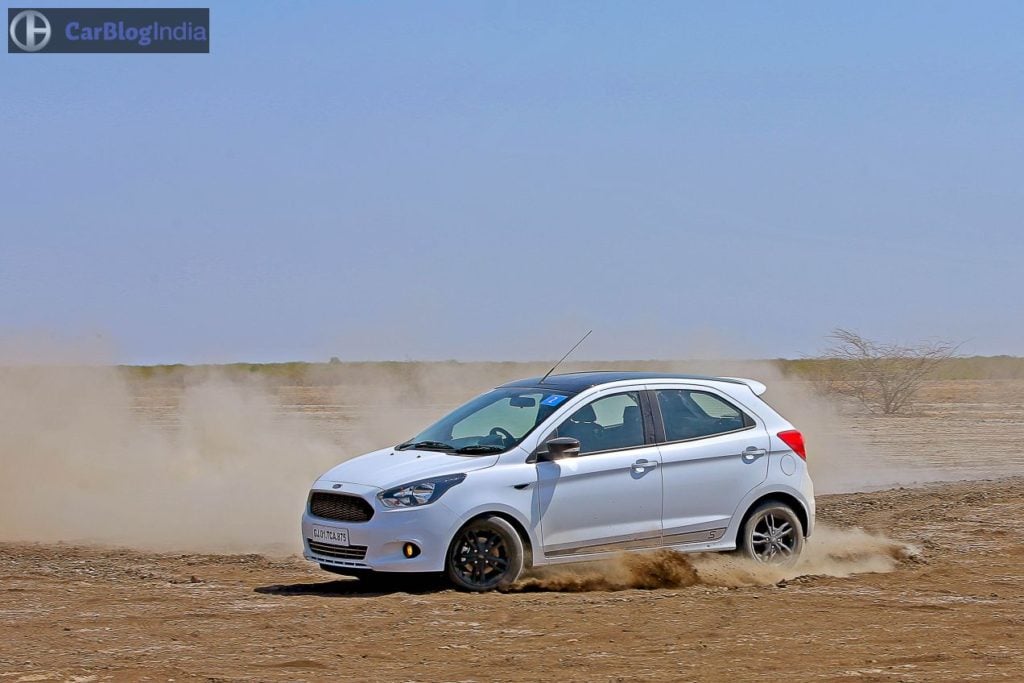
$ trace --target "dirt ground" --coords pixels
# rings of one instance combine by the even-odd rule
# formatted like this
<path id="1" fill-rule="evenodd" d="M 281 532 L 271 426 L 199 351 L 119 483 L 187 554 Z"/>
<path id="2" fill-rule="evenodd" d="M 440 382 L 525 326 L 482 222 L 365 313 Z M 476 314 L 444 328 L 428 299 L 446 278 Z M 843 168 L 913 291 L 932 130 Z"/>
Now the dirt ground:
<path id="1" fill-rule="evenodd" d="M 732 587 L 698 584 L 671 589 L 466 595 L 427 583 L 412 591 L 368 589 L 355 580 L 335 579 L 297 559 L 274 561 L 262 557 L 159 554 L 78 546 L 0 545 L 0 680 L 313 680 L 484 681 L 507 680 L 848 680 L 853 681 L 1020 680 L 1024 657 L 1024 496 L 1020 479 L 821 497 L 820 519 L 834 526 L 860 525 L 918 545 L 922 552 L 888 573 L 857 574 L 846 578 L 807 576 L 766 586 Z"/>
<path id="2" fill-rule="evenodd" d="M 863 528 L 916 547 L 918 552 L 883 567 L 849 561 L 850 575 L 844 577 L 843 535 L 833 536 L 829 552 L 839 559 L 830 577 L 814 571 L 788 580 L 723 578 L 715 563 L 698 556 L 660 573 L 662 587 L 648 590 L 528 591 L 467 596 L 432 581 L 380 587 L 331 576 L 295 557 L 158 553 L 98 545 L 0 542 L 0 681 L 267 680 L 525 681 L 542 680 L 804 680 L 901 681 L 1024 680 L 1024 466 L 1024 382 L 935 382 L 911 418 L 859 418 L 844 422 L 832 438 L 855 440 L 896 460 L 840 463 L 846 470 L 870 474 L 897 462 L 913 479 L 976 479 L 819 497 L 819 523 L 826 525 L 810 544 L 831 538 L 825 529 Z M 351 423 L 331 415 L 350 408 L 297 389 L 288 409 L 311 414 L 344 432 Z M 156 414 L 174 402 L 157 397 L 147 410 Z M 29 529 L 34 511 L 24 510 L 24 523 Z"/>

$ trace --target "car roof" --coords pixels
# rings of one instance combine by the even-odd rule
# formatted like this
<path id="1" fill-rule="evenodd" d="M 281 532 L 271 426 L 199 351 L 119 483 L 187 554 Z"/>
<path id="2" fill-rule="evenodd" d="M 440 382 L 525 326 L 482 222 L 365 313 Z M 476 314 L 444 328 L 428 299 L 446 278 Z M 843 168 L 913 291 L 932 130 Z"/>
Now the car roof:
<path id="1" fill-rule="evenodd" d="M 622 381 L 655 380 L 665 379 L 670 380 L 711 381 L 742 385 L 746 383 L 736 379 L 701 375 L 626 371 L 587 371 L 552 375 L 541 381 L 542 377 L 525 378 L 501 385 L 501 387 L 539 387 L 569 393 L 577 393 L 594 386 Z"/>

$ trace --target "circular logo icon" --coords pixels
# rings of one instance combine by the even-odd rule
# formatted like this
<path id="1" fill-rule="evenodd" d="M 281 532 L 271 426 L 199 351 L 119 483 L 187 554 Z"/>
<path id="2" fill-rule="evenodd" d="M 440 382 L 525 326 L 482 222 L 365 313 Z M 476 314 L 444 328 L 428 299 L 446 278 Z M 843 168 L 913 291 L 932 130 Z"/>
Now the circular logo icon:
<path id="1" fill-rule="evenodd" d="M 43 49 L 50 41 L 52 32 L 49 20 L 40 12 L 36 10 L 24 10 L 13 17 L 9 29 L 9 35 L 13 43 L 20 49 L 27 52 L 35 52 Z M 17 28 L 24 23 L 24 40 L 18 37 L 21 31 Z"/>

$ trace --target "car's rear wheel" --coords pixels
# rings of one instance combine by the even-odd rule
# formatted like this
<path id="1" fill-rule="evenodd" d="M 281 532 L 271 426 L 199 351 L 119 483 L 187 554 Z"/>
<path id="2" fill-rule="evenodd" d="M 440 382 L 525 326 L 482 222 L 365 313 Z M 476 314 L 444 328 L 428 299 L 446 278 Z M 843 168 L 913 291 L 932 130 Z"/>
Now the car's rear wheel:
<path id="1" fill-rule="evenodd" d="M 741 530 L 740 546 L 745 555 L 758 562 L 777 565 L 789 565 L 795 563 L 803 549 L 804 539 L 803 526 L 797 514 L 787 504 L 777 501 L 766 501 L 752 510 Z"/>
<path id="2" fill-rule="evenodd" d="M 448 552 L 446 563 L 446 574 L 450 581 L 460 589 L 477 592 L 507 588 L 517 579 L 523 570 L 525 553 L 522 540 L 514 527 L 506 520 L 496 515 L 470 521 L 455 535 Z"/>

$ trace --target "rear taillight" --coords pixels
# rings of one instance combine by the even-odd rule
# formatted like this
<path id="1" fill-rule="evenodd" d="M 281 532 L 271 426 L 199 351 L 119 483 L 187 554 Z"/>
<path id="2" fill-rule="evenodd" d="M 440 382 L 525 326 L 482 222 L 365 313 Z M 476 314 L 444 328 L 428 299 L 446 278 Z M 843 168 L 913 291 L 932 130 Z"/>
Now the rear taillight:
<path id="1" fill-rule="evenodd" d="M 801 432 L 797 430 L 787 430 L 778 433 L 778 437 L 791 449 L 804 460 L 806 460 L 806 454 L 804 440 Z"/>

